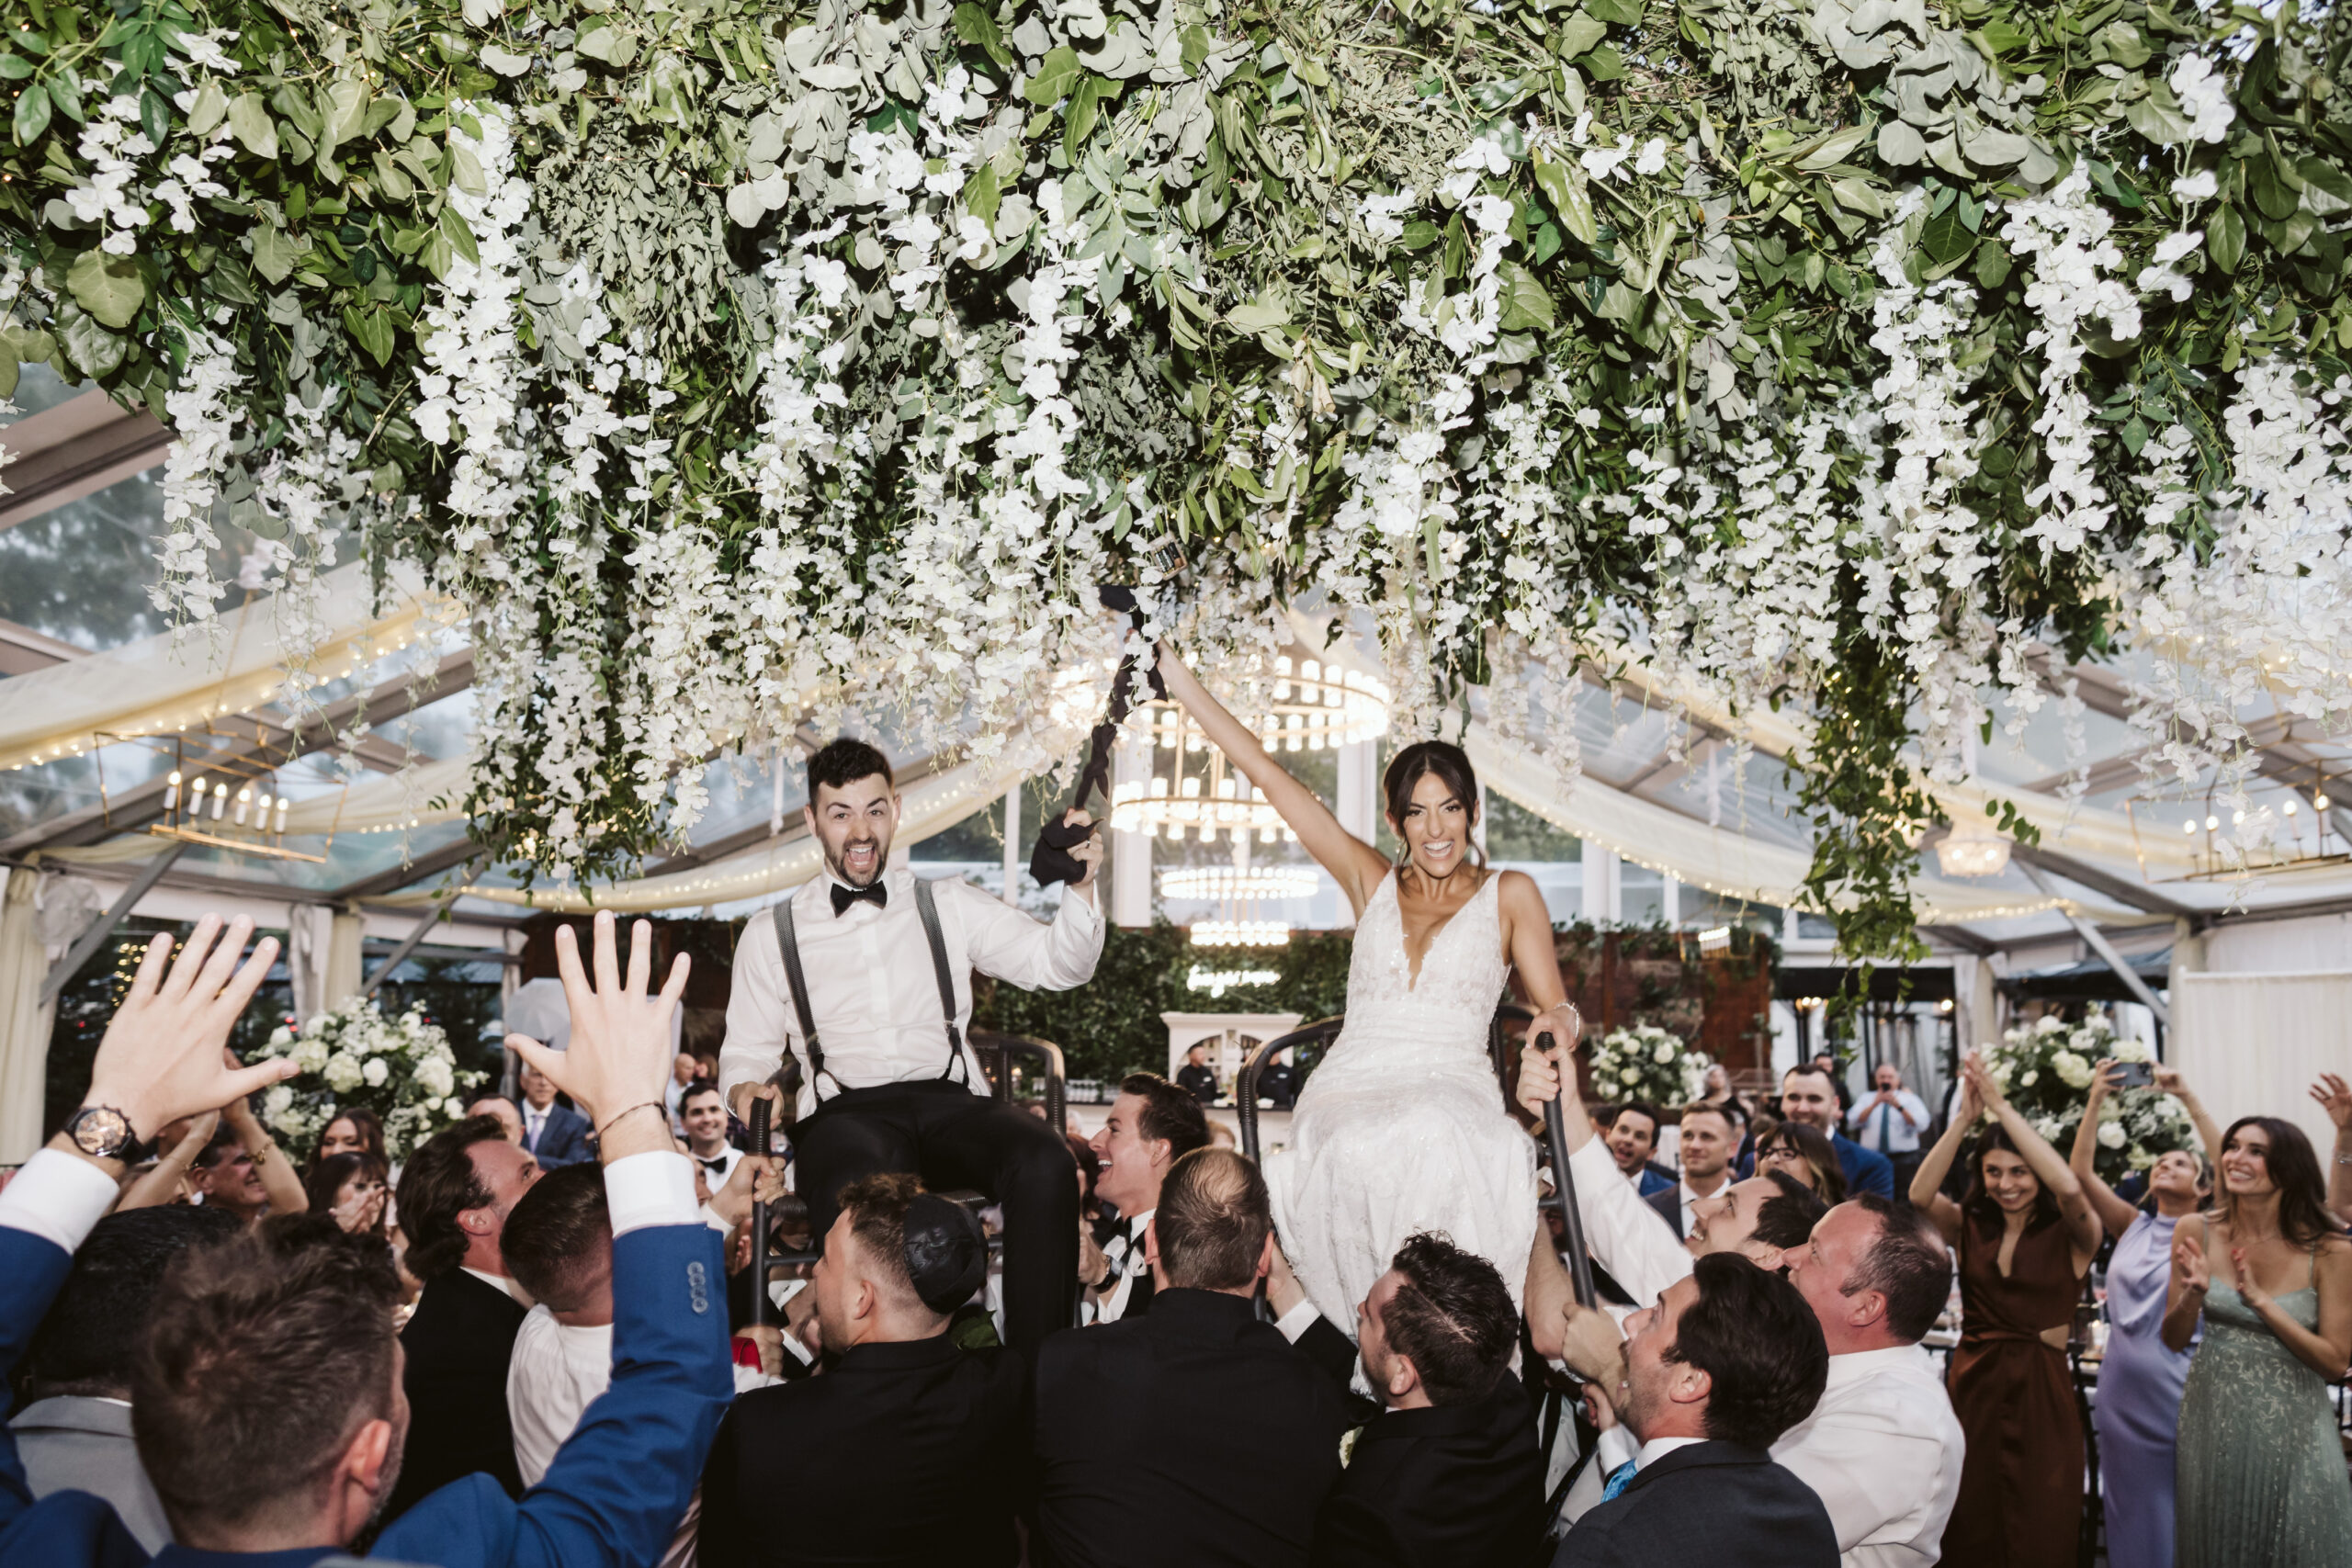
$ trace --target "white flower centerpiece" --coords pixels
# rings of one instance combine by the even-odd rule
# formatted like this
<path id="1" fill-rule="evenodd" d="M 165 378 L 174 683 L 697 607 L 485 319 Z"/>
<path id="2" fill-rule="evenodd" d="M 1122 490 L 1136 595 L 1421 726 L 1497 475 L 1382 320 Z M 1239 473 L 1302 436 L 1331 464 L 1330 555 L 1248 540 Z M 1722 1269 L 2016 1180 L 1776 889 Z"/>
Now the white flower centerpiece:
<path id="1" fill-rule="evenodd" d="M 2003 1092 L 2037 1132 L 2063 1154 L 2069 1152 L 2098 1062 L 2111 1057 L 2123 1062 L 2150 1061 L 2149 1049 L 2140 1041 L 2119 1038 L 2106 1017 L 2097 1015 L 2075 1025 L 2047 1016 L 2007 1031 L 2000 1043 L 1983 1046 L 1980 1052 Z M 2132 1172 L 2145 1170 L 2167 1150 L 2197 1147 L 2194 1125 L 2179 1101 L 2158 1089 L 2127 1089 L 2109 1095 L 2101 1107 L 2096 1168 L 2111 1183 Z"/>
<path id="2" fill-rule="evenodd" d="M 1668 1111 L 1702 1097 L 1711 1055 L 1690 1047 L 1680 1036 L 1656 1025 L 1641 1024 L 1612 1030 L 1587 1049 L 1593 1093 L 1604 1101 L 1645 1100 Z"/>
<path id="3" fill-rule="evenodd" d="M 459 1067 L 446 1032 L 417 1010 L 389 1018 L 372 999 L 360 997 L 314 1017 L 296 1030 L 281 1027 L 271 1035 L 262 1055 L 293 1059 L 301 1070 L 295 1078 L 273 1087 L 265 1095 L 261 1116 L 272 1130 L 299 1147 L 310 1144 L 340 1111 L 354 1107 L 370 1110 L 382 1121 L 390 1158 L 403 1161 L 416 1145 L 462 1118 L 466 1101 L 462 1093 L 482 1083 L 485 1074 Z"/>

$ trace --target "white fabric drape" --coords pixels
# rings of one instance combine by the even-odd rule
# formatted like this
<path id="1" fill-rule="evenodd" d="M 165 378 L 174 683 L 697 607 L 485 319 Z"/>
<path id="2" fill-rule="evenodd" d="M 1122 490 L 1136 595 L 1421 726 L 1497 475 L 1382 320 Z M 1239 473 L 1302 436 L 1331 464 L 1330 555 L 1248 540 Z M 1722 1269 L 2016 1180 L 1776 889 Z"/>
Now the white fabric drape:
<path id="1" fill-rule="evenodd" d="M 288 960 L 296 1017 L 308 1020 L 356 994 L 362 980 L 364 919 L 356 914 L 344 913 L 325 906 L 293 906 L 289 908 Z"/>
<path id="2" fill-rule="evenodd" d="M 2166 1052 L 2223 1128 L 2239 1116 L 2262 1114 L 2294 1122 L 2312 1138 L 2324 1168 L 2332 1148 L 2335 1128 L 2307 1093 L 2321 1071 L 2352 1074 L 2352 969 L 2292 973 L 2188 973 L 2176 976 L 2170 996 L 2173 1028 Z"/>
<path id="3" fill-rule="evenodd" d="M 38 998 L 48 971 L 47 955 L 40 937 L 36 897 L 42 874 L 20 867 L 9 873 L 0 900 L 0 1165 L 14 1166 L 28 1159 L 40 1145 L 47 1061 L 55 1004 L 42 1005 Z"/>
<path id="4" fill-rule="evenodd" d="M 277 699 L 286 678 L 287 651 L 280 640 L 273 600 L 259 597 L 224 617 L 218 629 L 163 634 L 11 679 L 6 704 L 0 705 L 0 769 L 78 752 L 98 746 L 101 732 L 112 739 L 171 733 L 223 715 L 236 715 Z M 391 653 L 429 633 L 435 611 L 423 596 L 413 570 L 395 567 L 381 613 L 366 565 L 356 562 L 326 574 L 323 617 L 327 631 L 311 657 L 314 670 L 334 673 Z"/>

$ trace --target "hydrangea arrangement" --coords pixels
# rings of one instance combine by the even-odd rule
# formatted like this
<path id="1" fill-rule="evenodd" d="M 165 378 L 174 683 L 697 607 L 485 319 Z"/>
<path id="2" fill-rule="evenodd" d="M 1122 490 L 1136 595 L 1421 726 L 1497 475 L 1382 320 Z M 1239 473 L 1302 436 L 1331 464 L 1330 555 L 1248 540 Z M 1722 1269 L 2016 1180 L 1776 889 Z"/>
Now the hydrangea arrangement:
<path id="1" fill-rule="evenodd" d="M 482 1072 L 459 1068 L 445 1031 L 415 1010 L 389 1019 L 371 998 L 359 997 L 311 1019 L 297 1030 L 281 1027 L 271 1034 L 261 1055 L 291 1058 L 301 1068 L 297 1077 L 266 1090 L 261 1118 L 295 1148 L 309 1146 L 340 1111 L 356 1106 L 371 1111 L 382 1121 L 390 1158 L 401 1162 L 415 1145 L 462 1118 L 467 1101 L 464 1093 L 483 1082 Z"/>
<path id="2" fill-rule="evenodd" d="M 1668 1112 L 1704 1096 L 1706 1072 L 1713 1058 L 1689 1046 L 1679 1035 L 1651 1024 L 1615 1029 L 1584 1048 L 1593 1093 L 1603 1100 L 1643 1100 Z"/>
<path id="3" fill-rule="evenodd" d="M 2144 1043 L 2118 1037 L 2107 1018 L 2097 1014 L 2075 1025 L 2047 1015 L 2007 1031 L 1999 1043 L 1983 1046 L 1982 1055 L 2004 1094 L 2037 1133 L 2064 1155 L 2070 1151 L 2098 1062 L 2109 1057 L 2128 1063 L 2152 1059 Z M 2150 1167 L 2165 1151 L 2199 1147 L 2194 1124 L 2178 1100 L 2152 1086 L 2111 1092 L 2102 1103 L 2095 1168 L 2109 1182 Z"/>
<path id="4" fill-rule="evenodd" d="M 1580 671 L 1637 665 L 1711 707 L 1793 715 L 1816 848 L 1808 891 L 1855 954 L 1914 950 L 1908 878 L 1972 730 L 2080 705 L 2064 666 L 2131 650 L 2152 768 L 2244 761 L 2240 705 L 2257 696 L 2335 728 L 2352 719 L 2352 460 L 2339 400 L 2352 387 L 2346 38 L 2334 11 L 2131 0 L 28 0 L 0 45 L 13 121 L 0 142 L 0 396 L 21 361 L 48 360 L 173 422 L 160 600 L 191 620 L 210 615 L 209 544 L 262 538 L 296 646 L 333 535 L 424 569 L 469 622 L 482 713 L 470 821 L 509 860 L 557 875 L 617 870 L 696 820 L 714 753 L 782 748 L 808 715 L 870 702 L 992 746 L 1101 646 L 1092 587 L 1125 581 L 1207 670 L 1286 637 L 1278 611 L 1303 598 L 1379 631 L 1408 734 L 1466 699 L 1573 771 Z"/>

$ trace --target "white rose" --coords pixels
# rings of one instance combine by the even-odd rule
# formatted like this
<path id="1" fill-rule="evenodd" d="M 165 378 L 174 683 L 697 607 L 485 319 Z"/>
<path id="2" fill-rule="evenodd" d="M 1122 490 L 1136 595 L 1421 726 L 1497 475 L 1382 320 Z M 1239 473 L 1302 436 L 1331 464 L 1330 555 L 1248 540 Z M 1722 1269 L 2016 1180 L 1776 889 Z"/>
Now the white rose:
<path id="1" fill-rule="evenodd" d="M 383 1086 L 390 1075 L 386 1063 L 379 1058 L 371 1057 L 364 1065 L 362 1071 L 363 1080 L 371 1088 Z"/>
<path id="2" fill-rule="evenodd" d="M 2044 1036 L 2061 1032 L 2066 1028 L 2065 1024 L 2054 1015 L 2046 1015 L 2038 1020 L 2034 1027 L 2035 1033 Z"/>
<path id="3" fill-rule="evenodd" d="M 417 1065 L 414 1077 L 429 1096 L 435 1099 L 448 1096 L 454 1089 L 454 1073 L 449 1064 L 437 1058 L 428 1058 Z"/>
<path id="4" fill-rule="evenodd" d="M 2042 1117 L 2036 1119 L 2032 1124 L 2035 1131 L 2044 1141 L 2056 1142 L 2064 1130 L 2061 1123 L 2055 1117 Z"/>
<path id="5" fill-rule="evenodd" d="M 322 1013 L 314 1016 L 302 1025 L 302 1032 L 309 1034 L 316 1034 L 323 1032 L 327 1028 L 331 1021 L 331 1015 Z"/>
<path id="6" fill-rule="evenodd" d="M 268 1089 L 265 1094 L 262 1110 L 264 1118 L 274 1122 L 286 1115 L 294 1102 L 294 1092 L 287 1084 L 280 1083 Z"/>
<path id="7" fill-rule="evenodd" d="M 282 1025 L 272 1032 L 267 1042 L 268 1047 L 274 1050 L 281 1050 L 291 1043 L 294 1038 L 293 1031 Z"/>
<path id="8" fill-rule="evenodd" d="M 2038 1069 L 2028 1069 L 2018 1081 L 2021 1087 L 2031 1088 L 2037 1083 L 2040 1076 Z"/>
<path id="9" fill-rule="evenodd" d="M 2090 1063 L 2074 1052 L 2062 1050 L 2053 1056 L 2052 1065 L 2062 1080 L 2071 1087 L 2078 1089 L 2087 1088 L 2092 1078 L 2092 1067 Z"/>
<path id="10" fill-rule="evenodd" d="M 2109 1150 L 2120 1149 L 2126 1146 L 2128 1141 L 2125 1130 L 2120 1122 L 2105 1122 L 2099 1127 L 2097 1134 L 2097 1140 L 2099 1145 Z"/>
<path id="11" fill-rule="evenodd" d="M 346 1092 L 359 1086 L 363 1079 L 362 1069 L 359 1063 L 348 1054 L 337 1052 L 328 1057 L 322 1065 L 321 1071 L 328 1087 L 338 1093 Z"/>
<path id="12" fill-rule="evenodd" d="M 1637 1067 L 1628 1066 L 1619 1072 L 1619 1081 L 1628 1087 L 1638 1083 L 1640 1076 Z"/>
<path id="13" fill-rule="evenodd" d="M 1673 1042 L 1658 1044 L 1654 1054 L 1653 1060 L 1658 1065 L 1662 1066 L 1673 1063 L 1679 1054 L 1678 1047 Z"/>
<path id="14" fill-rule="evenodd" d="M 443 1113 L 453 1118 L 460 1117 L 464 1114 L 465 1103 L 461 1099 L 452 1096 L 440 1102 Z"/>

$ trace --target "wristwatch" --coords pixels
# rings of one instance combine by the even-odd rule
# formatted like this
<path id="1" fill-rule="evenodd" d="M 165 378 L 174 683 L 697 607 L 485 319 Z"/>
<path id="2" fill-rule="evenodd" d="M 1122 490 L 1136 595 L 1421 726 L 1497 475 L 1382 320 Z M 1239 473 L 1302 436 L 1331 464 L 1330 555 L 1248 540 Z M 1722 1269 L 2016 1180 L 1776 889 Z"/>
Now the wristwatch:
<path id="1" fill-rule="evenodd" d="M 122 1160 L 126 1163 L 137 1163 L 148 1150 L 139 1140 L 127 1114 L 110 1106 L 92 1105 L 80 1108 L 65 1125 L 65 1131 L 80 1151 L 93 1158 Z"/>

